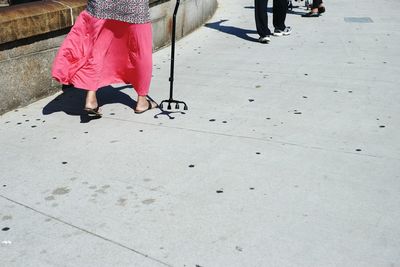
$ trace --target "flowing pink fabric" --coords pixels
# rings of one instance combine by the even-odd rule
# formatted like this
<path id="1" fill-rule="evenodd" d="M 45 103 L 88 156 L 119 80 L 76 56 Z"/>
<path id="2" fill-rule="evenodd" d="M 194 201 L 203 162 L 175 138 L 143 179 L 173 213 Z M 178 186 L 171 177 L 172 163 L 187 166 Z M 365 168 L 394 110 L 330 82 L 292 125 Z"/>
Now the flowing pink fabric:
<path id="1" fill-rule="evenodd" d="M 52 76 L 58 81 L 63 84 L 72 84 L 77 88 L 95 91 L 101 87 L 116 83 L 122 83 L 131 84 L 140 96 L 148 95 L 152 74 L 152 32 L 150 23 L 142 24 L 134 24 L 113 20 L 96 19 L 84 10 L 79 16 L 75 24 L 61 46 L 54 61 L 52 71 Z"/>

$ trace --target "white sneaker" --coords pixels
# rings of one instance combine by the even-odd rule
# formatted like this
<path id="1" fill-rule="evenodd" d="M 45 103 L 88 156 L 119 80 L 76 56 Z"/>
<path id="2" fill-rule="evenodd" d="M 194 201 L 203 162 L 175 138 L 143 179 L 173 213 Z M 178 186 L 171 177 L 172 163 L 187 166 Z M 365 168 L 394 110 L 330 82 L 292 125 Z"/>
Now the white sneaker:
<path id="1" fill-rule="evenodd" d="M 287 27 L 283 30 L 282 34 L 286 36 L 291 34 L 292 32 L 291 26 L 290 28 L 289 26 Z"/>
<path id="2" fill-rule="evenodd" d="M 270 42 L 270 36 L 266 36 L 264 37 L 260 37 L 258 40 L 260 43 L 267 44 Z"/>
<path id="3" fill-rule="evenodd" d="M 283 35 L 283 31 L 278 29 L 275 29 L 273 33 L 273 36 L 282 36 Z"/>
<path id="4" fill-rule="evenodd" d="M 291 34 L 291 31 L 292 33 L 291 27 L 287 27 L 283 30 L 275 29 L 273 33 L 274 36 L 286 36 Z"/>

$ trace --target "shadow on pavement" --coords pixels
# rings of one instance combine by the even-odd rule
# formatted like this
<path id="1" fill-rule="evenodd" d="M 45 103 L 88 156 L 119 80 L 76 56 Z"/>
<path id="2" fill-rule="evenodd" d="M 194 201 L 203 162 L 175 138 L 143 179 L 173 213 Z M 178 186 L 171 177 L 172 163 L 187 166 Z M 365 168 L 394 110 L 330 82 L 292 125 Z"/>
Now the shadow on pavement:
<path id="1" fill-rule="evenodd" d="M 223 23 L 229 20 L 221 20 L 219 21 L 205 24 L 205 28 L 206 27 L 220 31 L 224 33 L 233 35 L 248 41 L 257 42 L 259 41 L 257 40 L 259 39 L 248 36 L 248 34 L 256 34 L 258 33 L 254 30 L 248 30 L 235 27 L 231 26 L 227 26 L 221 25 Z"/>
<path id="2" fill-rule="evenodd" d="M 94 119 L 98 119 L 100 117 L 89 117 L 83 110 L 85 104 L 86 90 L 77 89 L 71 86 L 63 86 L 63 93 L 57 96 L 44 107 L 42 111 L 42 115 L 49 115 L 56 112 L 63 112 L 69 115 L 74 116 L 80 116 L 80 123 L 87 123 Z M 115 88 L 111 86 L 100 88 L 97 92 L 97 96 L 98 102 L 100 107 L 107 104 L 118 103 L 125 105 L 128 107 L 133 109 L 136 105 L 136 101 L 134 100 L 128 95 L 120 91 L 126 88 L 131 88 L 130 84 L 121 87 Z"/>
<path id="3" fill-rule="evenodd" d="M 288 9 L 287 14 L 295 15 L 299 15 L 300 16 L 305 14 L 308 12 L 300 11 L 301 12 L 293 10 L 294 9 L 300 8 L 300 6 L 293 6 L 292 9 Z M 273 9 L 272 7 L 268 7 L 267 9 L 267 13 L 271 13 L 271 14 L 273 13 Z M 254 9 L 254 6 L 246 6 L 243 8 L 248 9 Z"/>

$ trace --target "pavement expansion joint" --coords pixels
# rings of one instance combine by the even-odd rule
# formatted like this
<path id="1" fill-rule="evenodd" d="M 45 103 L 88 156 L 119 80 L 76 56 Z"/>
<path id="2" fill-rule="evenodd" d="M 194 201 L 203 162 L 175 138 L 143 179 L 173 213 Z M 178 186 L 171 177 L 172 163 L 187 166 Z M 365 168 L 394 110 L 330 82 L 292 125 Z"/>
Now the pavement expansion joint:
<path id="1" fill-rule="evenodd" d="M 72 224 L 61 219 L 55 217 L 51 215 L 36 209 L 28 205 L 22 203 L 18 201 L 12 199 L 0 194 L 0 197 L 8 201 L 37 213 L 46 217 L 54 220 L 65 225 L 86 233 L 92 236 L 93 236 L 120 247 L 152 260 L 165 266 L 169 266 L 172 267 L 172 265 L 153 257 L 149 255 L 134 249 L 116 241 L 95 233 L 88 230 Z"/>
<path id="2" fill-rule="evenodd" d="M 302 148 L 307 149 L 317 150 L 329 152 L 333 152 L 354 155 L 362 157 L 367 157 L 383 159 L 400 160 L 400 158 L 396 158 L 392 157 L 378 155 L 363 153 L 359 153 L 360 151 L 355 152 L 349 151 L 343 151 L 335 149 L 331 149 L 318 146 L 310 146 L 303 144 L 289 142 L 272 140 L 264 138 L 247 136 L 222 133 L 204 130 L 194 129 L 182 127 L 162 125 L 151 123 L 141 122 L 137 121 L 133 121 L 124 119 L 108 118 L 109 119 L 116 120 L 145 125 L 157 127 L 187 131 L 212 135 L 222 136 L 234 138 L 245 139 L 265 142 L 284 145 L 293 146 Z"/>

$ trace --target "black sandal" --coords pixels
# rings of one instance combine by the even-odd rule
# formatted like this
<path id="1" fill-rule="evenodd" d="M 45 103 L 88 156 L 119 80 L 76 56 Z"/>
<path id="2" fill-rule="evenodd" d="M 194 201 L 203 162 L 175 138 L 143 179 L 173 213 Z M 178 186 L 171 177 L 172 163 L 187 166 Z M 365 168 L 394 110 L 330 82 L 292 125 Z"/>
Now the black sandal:
<path id="1" fill-rule="evenodd" d="M 135 114 L 141 114 L 149 110 L 154 109 L 158 107 L 158 104 L 155 102 L 153 100 L 153 103 L 155 103 L 155 106 L 152 106 L 152 101 L 151 101 L 147 99 L 148 105 L 149 106 L 145 109 L 144 110 L 140 110 L 140 111 L 136 109 L 134 110 Z"/>
<path id="2" fill-rule="evenodd" d="M 102 115 L 99 111 L 99 107 L 95 107 L 97 108 L 84 108 L 84 110 L 89 117 L 101 117 Z"/>
<path id="3" fill-rule="evenodd" d="M 321 14 L 325 12 L 326 10 L 324 6 L 320 6 L 318 9 L 318 13 Z"/>

